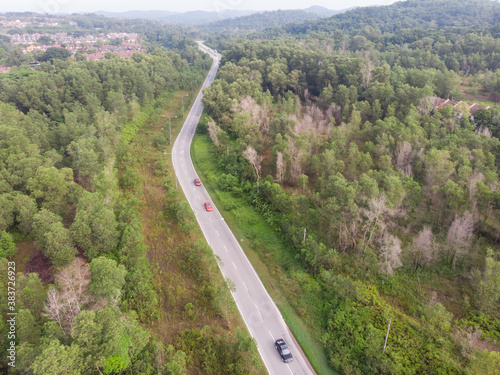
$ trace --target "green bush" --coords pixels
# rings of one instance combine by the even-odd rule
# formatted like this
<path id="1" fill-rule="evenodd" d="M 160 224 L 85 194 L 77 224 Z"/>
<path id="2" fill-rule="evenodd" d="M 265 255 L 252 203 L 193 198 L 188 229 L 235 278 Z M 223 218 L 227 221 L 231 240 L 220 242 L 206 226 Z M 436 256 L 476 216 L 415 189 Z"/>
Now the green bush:
<path id="1" fill-rule="evenodd" d="M 127 165 L 124 172 L 120 177 L 119 184 L 120 182 L 120 188 L 126 190 L 130 190 L 135 191 L 139 186 L 141 182 L 141 178 L 140 174 L 136 172 L 131 168 Z"/>
<path id="2" fill-rule="evenodd" d="M 17 251 L 17 248 L 10 234 L 5 231 L 2 231 L 0 237 L 0 258 L 10 258 L 16 255 Z"/>
<path id="3" fill-rule="evenodd" d="M 154 134 L 151 138 L 151 144 L 155 147 L 161 150 L 164 149 L 167 143 L 167 138 L 163 132 L 161 132 Z"/>
<path id="4" fill-rule="evenodd" d="M 163 177 L 167 176 L 168 172 L 167 164 L 166 164 L 164 160 L 159 160 L 155 162 L 154 167 L 154 171 L 155 175 L 159 177 Z"/>
<path id="5" fill-rule="evenodd" d="M 193 359 L 197 368 L 201 368 L 206 374 L 221 375 L 255 374 L 260 373 L 259 369 L 251 366 L 253 359 L 251 354 L 255 349 L 255 341 L 245 333 L 237 329 L 233 335 L 227 334 L 219 334 L 210 327 L 206 326 L 201 329 L 186 330 L 180 334 L 179 341 L 180 349 Z"/>
<path id="6" fill-rule="evenodd" d="M 233 174 L 228 174 L 222 173 L 218 178 L 218 179 L 217 183 L 220 189 L 225 191 L 227 190 L 231 190 L 238 186 L 239 185 L 239 181 L 237 177 L 232 175 Z"/>
<path id="7" fill-rule="evenodd" d="M 451 321 L 453 318 L 453 314 L 447 311 L 445 307 L 441 303 L 437 302 L 437 303 L 423 307 L 423 312 L 425 319 L 432 325 L 442 330 L 449 331 L 451 327 Z"/>
<path id="8" fill-rule="evenodd" d="M 187 233 L 194 229 L 196 226 L 196 220 L 193 212 L 188 202 L 186 201 L 181 201 L 178 205 L 176 215 L 178 222 L 182 230 Z"/>

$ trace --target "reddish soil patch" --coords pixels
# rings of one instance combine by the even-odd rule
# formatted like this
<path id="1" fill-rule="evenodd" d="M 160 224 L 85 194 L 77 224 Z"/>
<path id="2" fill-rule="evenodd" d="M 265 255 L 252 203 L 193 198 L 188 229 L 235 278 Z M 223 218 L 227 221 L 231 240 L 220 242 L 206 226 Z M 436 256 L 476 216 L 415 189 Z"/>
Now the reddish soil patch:
<path id="1" fill-rule="evenodd" d="M 38 273 L 41 280 L 44 284 L 54 283 L 54 276 L 52 270 L 52 264 L 48 258 L 44 256 L 40 250 L 36 249 L 30 259 L 26 264 L 24 268 L 25 273 L 34 273 L 32 272 Z"/>
<path id="2" fill-rule="evenodd" d="M 500 347 L 499 345 L 495 345 L 492 343 L 486 340 L 479 340 L 474 346 L 476 350 L 482 351 L 486 350 L 491 351 L 500 352 Z"/>
<path id="3" fill-rule="evenodd" d="M 17 249 L 17 253 L 13 259 L 16 263 L 16 268 L 17 272 L 23 272 L 26 264 L 30 258 L 37 250 L 35 246 L 33 241 L 23 241 L 16 244 Z"/>
<path id="4" fill-rule="evenodd" d="M 495 103 L 500 103 L 500 94 L 498 95 L 496 95 L 492 93 L 487 97 L 487 100 L 489 100 Z"/>

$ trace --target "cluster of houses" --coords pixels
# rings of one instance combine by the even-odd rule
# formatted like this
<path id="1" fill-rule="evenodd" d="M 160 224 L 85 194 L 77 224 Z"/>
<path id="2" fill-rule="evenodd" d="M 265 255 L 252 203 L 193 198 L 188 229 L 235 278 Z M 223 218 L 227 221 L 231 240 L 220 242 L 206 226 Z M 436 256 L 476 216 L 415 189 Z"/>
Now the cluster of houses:
<path id="1" fill-rule="evenodd" d="M 6 28 L 24 28 L 29 25 L 31 24 L 31 22 L 18 20 L 13 21 L 5 20 L 0 20 L 0 26 Z"/>
<path id="2" fill-rule="evenodd" d="M 98 60 L 104 57 L 107 52 L 115 53 L 122 57 L 131 57 L 133 53 L 142 51 L 141 45 L 138 41 L 140 35 L 132 33 L 112 33 L 96 35 L 75 36 L 64 33 L 57 33 L 53 34 L 43 33 L 44 34 L 36 33 L 32 34 L 15 34 L 10 36 L 12 44 L 23 45 L 22 52 L 26 53 L 38 51 L 44 52 L 51 47 L 65 48 L 74 54 L 81 52 L 85 54 L 89 60 Z M 39 39 L 44 36 L 49 38 L 56 43 L 52 45 L 39 44 Z M 116 40 L 122 41 L 119 46 L 108 44 Z"/>
<path id="3" fill-rule="evenodd" d="M 78 47 L 83 46 L 91 46 L 97 44 L 107 44 L 114 40 L 118 39 L 127 44 L 138 45 L 136 42 L 139 38 L 139 34 L 121 33 L 112 33 L 96 35 L 73 36 L 67 33 L 56 33 L 52 34 L 44 33 L 34 33 L 32 34 L 21 34 L 7 35 L 10 39 L 11 43 L 15 45 L 27 45 L 31 46 L 38 43 L 39 39 L 42 37 L 47 37 L 59 44 L 64 44 L 68 46 Z"/>
<path id="4" fill-rule="evenodd" d="M 5 28 L 24 28 L 33 24 L 35 24 L 38 26 L 58 26 L 63 19 L 50 17 L 34 17 L 21 20 L 19 19 L 11 19 L 11 17 L 4 16 L 0 15 L 0 27 Z"/>
<path id="5" fill-rule="evenodd" d="M 113 33 L 94 35 L 74 36 L 70 34 L 62 32 L 63 33 L 55 33 L 51 34 L 47 33 L 19 34 L 7 35 L 10 39 L 12 44 L 35 44 L 43 36 L 47 37 L 58 43 L 71 44 L 79 45 L 80 44 L 89 44 L 91 45 L 99 42 L 108 43 L 113 40 L 118 39 L 128 43 L 134 43 L 139 39 L 139 35 L 134 33 Z"/>

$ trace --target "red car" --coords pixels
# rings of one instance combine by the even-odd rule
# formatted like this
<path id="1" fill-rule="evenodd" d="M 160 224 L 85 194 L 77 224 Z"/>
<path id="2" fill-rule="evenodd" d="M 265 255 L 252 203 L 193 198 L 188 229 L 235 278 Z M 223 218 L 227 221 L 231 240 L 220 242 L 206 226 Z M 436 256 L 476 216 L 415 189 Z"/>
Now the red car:
<path id="1" fill-rule="evenodd" d="M 207 212 L 208 211 L 212 211 L 212 207 L 210 203 L 209 202 L 205 202 L 204 205 L 204 206 Z"/>
<path id="2" fill-rule="evenodd" d="M 197 186 L 201 186 L 201 182 L 199 178 L 195 178 L 194 181 L 195 185 Z"/>

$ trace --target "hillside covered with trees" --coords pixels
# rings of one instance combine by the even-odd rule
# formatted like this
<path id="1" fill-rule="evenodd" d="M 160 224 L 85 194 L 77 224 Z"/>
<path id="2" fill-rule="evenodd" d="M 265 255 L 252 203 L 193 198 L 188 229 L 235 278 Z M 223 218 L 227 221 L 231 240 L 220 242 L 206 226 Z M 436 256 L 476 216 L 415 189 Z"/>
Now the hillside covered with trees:
<path id="1" fill-rule="evenodd" d="M 278 10 L 254 14 L 247 16 L 228 19 L 223 20 L 206 24 L 200 27 L 200 31 L 205 32 L 237 31 L 246 30 L 260 30 L 266 28 L 285 25 L 286 24 L 303 22 L 307 20 L 316 20 L 321 18 L 319 14 L 305 11 L 303 10 Z"/>
<path id="2" fill-rule="evenodd" d="M 333 368 L 345 374 L 411 374 L 430 373 L 463 374 L 496 374 L 500 367 L 499 344 L 500 260 L 498 244 L 500 233 L 499 149 L 498 128 L 500 115 L 496 101 L 499 94 L 500 42 L 498 31 L 499 4 L 491 1 L 407 1 L 384 7 L 358 9 L 324 20 L 291 25 L 249 34 L 212 36 L 211 43 L 223 52 L 224 60 L 216 80 L 205 92 L 204 104 L 208 115 L 206 131 L 218 150 L 218 174 L 208 177 L 215 188 L 247 199 L 287 244 L 290 258 L 298 259 L 308 277 L 284 260 L 276 260 L 274 267 L 280 267 L 302 293 L 313 296 L 301 315 L 315 327 Z M 478 111 L 467 100 L 468 90 L 489 99 Z M 392 317 L 393 341 L 381 355 L 388 322 Z M 454 99 L 452 105 L 437 107 L 437 98 Z"/>
<path id="3" fill-rule="evenodd" d="M 444 27 L 476 27 L 497 25 L 500 21 L 497 2 L 488 0 L 410 0 L 397 2 L 390 6 L 367 7 L 359 8 L 322 20 L 304 23 L 300 25 L 289 25 L 285 29 L 291 32 L 301 32 L 322 31 L 329 32 L 336 29 L 352 31 L 360 30 L 365 27 L 372 27 L 379 30 L 383 33 L 404 29 L 420 28 L 427 29 L 440 29 Z"/>

